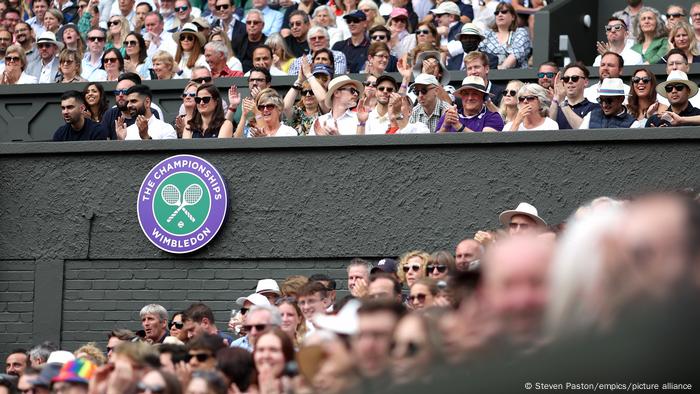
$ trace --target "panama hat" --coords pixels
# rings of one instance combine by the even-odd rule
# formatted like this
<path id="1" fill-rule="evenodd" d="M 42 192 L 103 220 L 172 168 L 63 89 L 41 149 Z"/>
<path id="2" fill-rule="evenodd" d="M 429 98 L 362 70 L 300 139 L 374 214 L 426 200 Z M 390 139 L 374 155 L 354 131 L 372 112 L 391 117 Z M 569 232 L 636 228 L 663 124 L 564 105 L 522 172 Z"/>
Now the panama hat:
<path id="1" fill-rule="evenodd" d="M 328 91 L 326 95 L 325 102 L 328 107 L 332 107 L 332 98 L 335 92 L 340 88 L 347 85 L 352 85 L 359 93 L 359 95 L 362 95 L 364 88 L 361 82 L 352 79 L 345 75 L 342 75 L 331 80 L 329 84 Z"/>
<path id="2" fill-rule="evenodd" d="M 698 92 L 698 85 L 692 81 L 689 80 L 686 73 L 682 71 L 678 70 L 674 70 L 669 73 L 666 81 L 661 83 L 657 87 L 657 93 L 666 98 L 668 98 L 668 94 L 665 90 L 665 87 L 669 84 L 674 83 L 680 83 L 685 84 L 689 88 L 690 92 L 689 98 L 694 97 Z"/>
<path id="3" fill-rule="evenodd" d="M 626 96 L 624 82 L 619 78 L 607 78 L 603 80 L 598 89 L 599 96 Z"/>
<path id="4" fill-rule="evenodd" d="M 206 38 L 198 30 L 197 26 L 193 23 L 187 23 L 182 27 L 181 31 L 177 32 L 173 34 L 173 40 L 177 43 L 179 42 L 181 34 L 186 33 L 194 35 L 198 39 L 200 46 L 204 46 L 207 42 Z"/>
<path id="5" fill-rule="evenodd" d="M 478 28 L 476 24 L 472 23 L 467 23 L 462 26 L 462 27 L 459 34 L 457 36 L 458 40 L 463 35 L 467 36 L 472 35 L 478 36 L 482 39 L 484 39 L 484 36 L 479 28 Z"/>
<path id="6" fill-rule="evenodd" d="M 262 279 L 258 281 L 256 289 L 256 293 L 272 292 L 276 294 L 281 295 L 280 289 L 277 283 L 274 279 Z"/>
<path id="7" fill-rule="evenodd" d="M 481 77 L 475 76 L 467 76 L 462 82 L 462 86 L 457 89 L 454 93 L 455 96 L 460 96 L 463 91 L 470 89 L 478 91 L 487 94 L 491 94 L 486 90 L 486 86 L 484 81 Z"/>
<path id="8" fill-rule="evenodd" d="M 499 220 L 502 225 L 507 226 L 510 222 L 511 218 L 516 215 L 523 215 L 529 217 L 542 226 L 546 226 L 547 224 L 543 219 L 538 216 L 538 210 L 532 205 L 528 203 L 522 202 L 513 210 L 507 210 L 503 212 L 499 215 Z"/>
<path id="9" fill-rule="evenodd" d="M 63 48 L 63 44 L 62 43 L 57 41 L 56 36 L 53 32 L 47 31 L 43 32 L 36 41 L 37 46 L 38 45 L 42 43 L 49 43 L 53 44 L 57 46 L 59 50 Z"/>
<path id="10" fill-rule="evenodd" d="M 441 60 L 440 52 L 436 51 L 427 51 L 419 54 L 415 60 L 415 64 L 413 68 L 413 75 L 416 79 L 418 75 L 422 73 L 422 68 L 424 60 L 429 57 L 437 59 L 442 72 L 442 76 L 440 82 L 443 85 L 448 85 L 450 81 L 450 76 L 448 70 Z"/>
<path id="11" fill-rule="evenodd" d="M 256 293 L 252 293 L 254 294 L 251 294 L 246 297 L 239 297 L 236 301 L 237 304 L 244 307 L 245 301 L 248 301 L 254 305 L 270 305 L 269 301 L 266 297 L 261 294 Z"/>

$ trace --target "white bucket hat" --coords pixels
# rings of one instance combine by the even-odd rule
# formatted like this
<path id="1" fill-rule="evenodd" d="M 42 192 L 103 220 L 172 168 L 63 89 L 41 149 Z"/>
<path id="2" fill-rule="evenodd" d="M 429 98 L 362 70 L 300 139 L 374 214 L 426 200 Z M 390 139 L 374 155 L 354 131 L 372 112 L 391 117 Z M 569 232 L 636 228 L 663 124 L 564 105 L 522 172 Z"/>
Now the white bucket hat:
<path id="1" fill-rule="evenodd" d="M 258 281 L 255 293 L 273 292 L 281 296 L 281 293 L 279 287 L 276 281 L 272 279 L 262 279 Z"/>
<path id="2" fill-rule="evenodd" d="M 546 226 L 547 224 L 542 218 L 538 216 L 538 210 L 532 205 L 528 203 L 522 202 L 513 210 L 507 210 L 503 212 L 499 215 L 499 220 L 502 225 L 507 226 L 510 222 L 511 218 L 516 215 L 524 215 L 529 217 L 542 226 Z"/>

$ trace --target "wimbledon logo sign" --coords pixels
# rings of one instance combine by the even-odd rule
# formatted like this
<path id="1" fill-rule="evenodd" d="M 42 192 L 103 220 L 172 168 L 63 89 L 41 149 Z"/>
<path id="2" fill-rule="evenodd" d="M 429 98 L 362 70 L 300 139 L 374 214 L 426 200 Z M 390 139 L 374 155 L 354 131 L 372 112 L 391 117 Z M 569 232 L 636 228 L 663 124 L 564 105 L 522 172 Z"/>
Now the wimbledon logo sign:
<path id="1" fill-rule="evenodd" d="M 138 194 L 137 211 L 140 225 L 147 238 L 157 247 L 166 252 L 181 254 L 197 250 L 212 240 L 222 226 L 226 215 L 228 199 L 224 180 L 216 169 L 207 161 L 193 155 L 177 155 L 158 163 L 148 174 L 142 184 Z"/>

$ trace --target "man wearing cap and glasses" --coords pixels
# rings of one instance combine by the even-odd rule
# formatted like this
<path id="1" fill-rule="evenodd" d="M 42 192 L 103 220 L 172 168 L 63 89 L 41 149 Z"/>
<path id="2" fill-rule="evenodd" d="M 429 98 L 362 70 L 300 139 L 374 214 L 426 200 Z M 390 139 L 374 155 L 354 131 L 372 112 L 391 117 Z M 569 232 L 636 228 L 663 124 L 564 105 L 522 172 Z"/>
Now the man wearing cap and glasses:
<path id="1" fill-rule="evenodd" d="M 461 58 L 463 53 L 461 43 L 458 38 L 461 32 L 463 25 L 460 20 L 461 12 L 458 5 L 454 2 L 450 0 L 442 1 L 435 9 L 430 11 L 435 17 L 437 32 L 440 37 L 439 41 L 439 45 L 442 49 L 447 51 L 449 58 L 456 57 Z M 417 35 L 421 31 L 416 31 Z"/>
<path id="2" fill-rule="evenodd" d="M 599 88 L 599 94 L 598 101 L 600 106 L 595 108 L 588 114 L 584 117 L 578 129 L 622 128 L 635 128 L 640 127 L 639 123 L 627 110 L 623 104 L 627 96 L 624 89 L 624 85 L 621 79 L 617 78 L 605 78 Z"/>
<path id="3" fill-rule="evenodd" d="M 347 24 L 351 34 L 351 38 L 335 43 L 332 49 L 345 53 L 347 61 L 347 68 L 349 73 L 359 73 L 364 66 L 367 60 L 367 56 L 370 42 L 367 36 L 367 18 L 364 12 L 357 10 L 343 17 Z"/>
<path id="4" fill-rule="evenodd" d="M 422 123 L 426 125 L 431 133 L 435 133 L 437 129 L 437 125 L 444 113 L 452 107 L 449 103 L 439 99 L 437 93 L 440 85 L 434 75 L 427 74 L 419 74 L 415 81 L 409 88 L 416 94 L 418 105 L 414 106 L 411 113 L 409 123 Z"/>
<path id="5" fill-rule="evenodd" d="M 598 42 L 597 46 L 599 54 L 594 61 L 593 66 L 599 66 L 603 57 L 606 52 L 613 52 L 619 54 L 624 60 L 624 64 L 629 65 L 641 65 L 644 61 L 641 55 L 637 52 L 626 46 L 629 35 L 628 29 L 628 25 L 620 18 L 613 17 L 609 19 L 605 29 L 608 42 L 606 43 Z"/>
<path id="6" fill-rule="evenodd" d="M 317 118 L 309 134 L 310 135 L 353 135 L 359 132 L 364 133 L 365 123 L 358 120 L 358 114 L 350 110 L 357 106 L 360 96 L 363 92 L 364 86 L 358 81 L 353 80 L 344 75 L 334 78 L 329 84 L 328 91 L 325 100 L 326 105 L 331 109 L 328 113 Z"/>
<path id="7" fill-rule="evenodd" d="M 645 127 L 689 126 L 700 124 L 700 109 L 693 106 L 688 100 L 698 94 L 698 85 L 688 79 L 686 73 L 679 71 L 672 71 L 668 76 L 666 81 L 658 85 L 656 89 L 658 94 L 668 99 L 670 105 L 669 110 L 662 114 L 656 114 L 650 117 L 647 122 Z"/>
<path id="8" fill-rule="evenodd" d="M 437 127 L 438 132 L 471 132 L 494 131 L 502 131 L 504 126 L 503 120 L 499 114 L 488 110 L 485 105 L 486 97 L 489 94 L 482 78 L 474 76 L 468 76 L 463 80 L 462 85 L 454 94 L 462 100 L 463 114 L 458 113 L 456 106 L 448 109 L 438 122 Z"/>
<path id="9" fill-rule="evenodd" d="M 36 44 L 38 49 L 40 61 L 35 62 L 28 65 L 25 73 L 36 78 L 37 78 L 38 83 L 53 83 L 58 72 L 59 68 L 59 61 L 56 55 L 63 45 L 57 41 L 54 33 L 47 31 L 42 34 L 37 40 Z"/>

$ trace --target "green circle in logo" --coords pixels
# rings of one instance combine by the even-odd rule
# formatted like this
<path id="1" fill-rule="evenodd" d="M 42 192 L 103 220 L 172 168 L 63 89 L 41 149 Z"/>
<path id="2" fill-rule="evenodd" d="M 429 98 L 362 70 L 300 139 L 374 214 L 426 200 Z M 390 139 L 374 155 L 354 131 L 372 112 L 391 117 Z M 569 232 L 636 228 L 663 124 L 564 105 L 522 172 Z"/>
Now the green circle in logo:
<path id="1" fill-rule="evenodd" d="M 209 214 L 211 202 L 209 191 L 205 184 L 199 177 L 187 172 L 180 172 L 168 176 L 157 188 L 153 202 L 153 211 L 155 219 L 164 230 L 174 235 L 187 235 L 197 230 L 206 220 Z"/>

